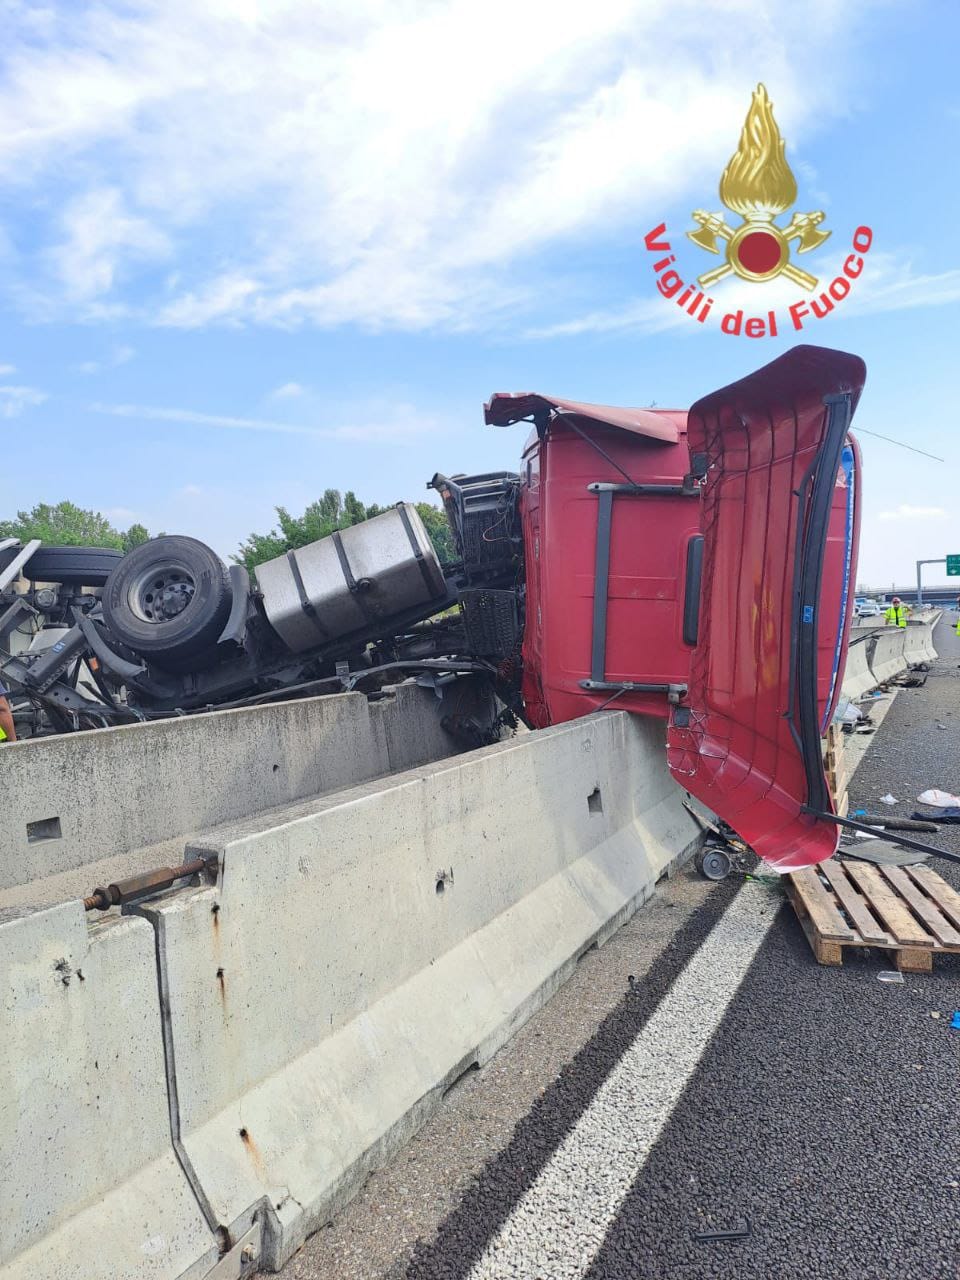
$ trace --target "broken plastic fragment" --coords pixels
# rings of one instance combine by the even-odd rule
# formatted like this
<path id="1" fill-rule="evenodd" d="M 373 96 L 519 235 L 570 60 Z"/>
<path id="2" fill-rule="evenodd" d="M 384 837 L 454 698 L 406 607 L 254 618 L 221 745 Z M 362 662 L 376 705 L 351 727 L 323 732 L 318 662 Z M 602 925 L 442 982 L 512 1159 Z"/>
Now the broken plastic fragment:
<path id="1" fill-rule="evenodd" d="M 888 805 L 894 805 L 897 803 L 897 799 L 891 794 L 889 793 L 881 798 L 881 802 Z"/>
<path id="2" fill-rule="evenodd" d="M 939 807 L 945 807 L 960 806 L 960 797 L 951 794 L 939 789 L 928 789 L 921 793 L 917 798 L 918 802 Z"/>

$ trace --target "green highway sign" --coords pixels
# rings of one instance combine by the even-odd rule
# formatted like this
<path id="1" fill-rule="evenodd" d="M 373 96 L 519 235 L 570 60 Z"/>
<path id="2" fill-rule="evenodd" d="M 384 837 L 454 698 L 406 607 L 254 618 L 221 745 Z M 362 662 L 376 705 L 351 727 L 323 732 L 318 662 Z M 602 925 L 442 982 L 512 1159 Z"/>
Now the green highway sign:
<path id="1" fill-rule="evenodd" d="M 946 571 L 948 576 L 960 576 L 960 554 L 946 556 Z"/>

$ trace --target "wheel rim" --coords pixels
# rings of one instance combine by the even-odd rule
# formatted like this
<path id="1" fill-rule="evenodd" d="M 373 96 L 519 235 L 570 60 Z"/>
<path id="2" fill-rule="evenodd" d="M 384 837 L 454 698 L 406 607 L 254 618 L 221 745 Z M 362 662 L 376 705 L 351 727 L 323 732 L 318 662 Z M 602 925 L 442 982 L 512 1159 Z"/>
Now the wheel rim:
<path id="1" fill-rule="evenodd" d="M 133 578 L 128 589 L 127 600 L 131 612 L 141 621 L 151 625 L 159 625 L 173 620 L 185 611 L 194 597 L 197 585 L 193 574 L 185 564 L 172 561 L 165 564 L 150 566 L 142 570 Z"/>
<path id="2" fill-rule="evenodd" d="M 723 851 L 712 849 L 705 853 L 702 862 L 703 874 L 708 878 L 714 880 L 722 879 L 728 874 L 731 867 L 731 860 Z"/>

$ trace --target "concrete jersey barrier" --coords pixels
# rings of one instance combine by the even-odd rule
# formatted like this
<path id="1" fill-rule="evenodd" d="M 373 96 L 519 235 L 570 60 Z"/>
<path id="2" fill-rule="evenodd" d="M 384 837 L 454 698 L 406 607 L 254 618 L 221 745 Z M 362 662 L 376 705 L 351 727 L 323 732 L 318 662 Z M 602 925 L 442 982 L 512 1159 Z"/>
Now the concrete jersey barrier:
<path id="1" fill-rule="evenodd" d="M 868 637 L 857 639 L 852 638 L 848 649 L 846 663 L 840 692 L 849 699 L 857 699 L 875 687 L 877 683 L 868 663 Z"/>
<path id="2" fill-rule="evenodd" d="M 919 661 L 930 663 L 937 660 L 938 654 L 934 645 L 934 637 L 936 628 L 942 616 L 942 611 L 933 611 L 926 621 L 921 633 L 920 643 L 915 647 L 922 655 Z"/>
<path id="3" fill-rule="evenodd" d="M 40 911 L 0 916 L 0 1136 L 4 1158 L 0 1163 L 0 1274 L 4 1280 L 167 1280 L 172 1277 L 200 1280 L 218 1260 L 218 1241 L 204 1217 L 172 1147 L 153 931 L 143 919 L 112 917 L 89 928 L 80 902 Z"/>
<path id="4" fill-rule="evenodd" d="M 0 748 L 0 890 L 65 872 L 101 859 L 201 831 L 219 823 L 451 755 L 459 747 L 441 727 L 434 691 L 405 683 L 374 703 L 356 692 L 25 741 Z"/>
<path id="5" fill-rule="evenodd" d="M 908 665 L 915 665 L 928 661 L 928 653 L 932 647 L 931 625 L 927 623 L 921 622 L 909 623 L 904 633 L 904 657 Z"/>
<path id="6" fill-rule="evenodd" d="M 617 711 L 583 719 L 320 801 L 315 814 L 248 837 L 241 831 L 221 844 L 222 882 L 142 909 L 158 930 L 159 959 L 169 997 L 169 1027 L 183 1145 L 204 1193 L 233 1239 L 257 1222 L 264 1234 L 263 1264 L 276 1269 L 422 1124 L 449 1085 L 471 1066 L 485 1062 L 570 973 L 582 951 L 607 937 L 649 896 L 658 877 L 693 844 L 699 834 L 666 770 L 662 725 Z"/>
<path id="7" fill-rule="evenodd" d="M 0 915 L 0 1140 L 8 1157 L 0 1171 L 0 1276 L 8 1280 L 234 1280 L 258 1265 L 277 1268 L 415 1131 L 462 1072 L 488 1059 L 572 971 L 584 950 L 604 940 L 649 896 L 658 877 L 693 848 L 700 832 L 666 770 L 662 724 L 610 711 L 316 799 L 270 818 L 238 823 L 212 846 L 220 865 L 217 883 L 183 888 L 102 916 L 83 913 L 81 902 Z"/>
<path id="8" fill-rule="evenodd" d="M 892 627 L 875 633 L 870 660 L 870 668 L 874 676 L 876 684 L 884 683 L 906 669 L 908 664 L 904 655 L 905 635 L 906 628 Z"/>

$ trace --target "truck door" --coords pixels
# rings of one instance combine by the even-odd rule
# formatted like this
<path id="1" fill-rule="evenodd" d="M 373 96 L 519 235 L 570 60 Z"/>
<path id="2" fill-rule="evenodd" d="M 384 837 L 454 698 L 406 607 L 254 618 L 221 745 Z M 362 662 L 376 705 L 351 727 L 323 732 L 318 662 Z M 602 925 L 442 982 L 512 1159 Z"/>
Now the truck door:
<path id="1" fill-rule="evenodd" d="M 857 356 L 801 345 L 746 378 L 700 400 L 689 412 L 688 437 L 693 475 L 702 488 L 702 570 L 696 636 L 687 691 L 668 720 L 668 764 L 677 782 L 731 825 L 752 848 L 782 870 L 812 864 L 834 854 L 838 837 L 823 769 L 821 741 L 839 695 L 852 612 L 859 529 L 859 453 L 847 431 L 864 383 L 865 366 Z"/>

